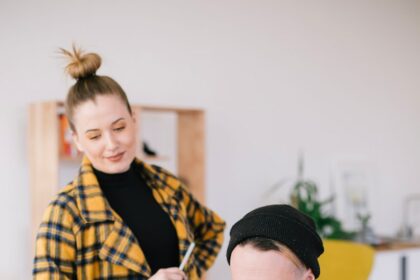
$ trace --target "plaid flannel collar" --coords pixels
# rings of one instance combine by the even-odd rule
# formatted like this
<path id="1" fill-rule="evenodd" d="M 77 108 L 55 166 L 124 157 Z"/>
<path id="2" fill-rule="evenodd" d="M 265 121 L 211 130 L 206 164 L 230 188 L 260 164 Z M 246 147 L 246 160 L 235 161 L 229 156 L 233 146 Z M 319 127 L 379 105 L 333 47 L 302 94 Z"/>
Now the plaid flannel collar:
<path id="1" fill-rule="evenodd" d="M 149 278 L 151 274 L 151 270 L 146 261 L 144 254 L 136 241 L 134 236 L 118 214 L 112 210 L 101 189 L 93 170 L 92 165 L 88 158 L 85 156 L 80 167 L 79 174 L 73 182 L 75 189 L 76 202 L 80 211 L 82 219 L 87 223 L 94 223 L 106 221 L 114 221 L 114 226 L 99 250 L 99 257 L 112 263 L 124 266 L 134 271 L 143 275 L 144 277 Z M 155 170 L 150 166 L 139 160 L 135 159 L 141 169 L 146 177 L 147 184 L 153 188 L 157 188 L 164 187 L 164 183 L 165 177 Z M 124 244 L 124 246 L 116 246 L 116 244 Z"/>
<path id="2" fill-rule="evenodd" d="M 77 204 L 83 220 L 87 223 L 91 223 L 107 221 L 115 221 L 115 219 L 120 219 L 118 215 L 113 211 L 105 197 L 100 187 L 97 179 L 93 171 L 92 165 L 89 159 L 84 155 L 78 176 L 73 182 Z M 164 187 L 164 182 L 165 178 L 151 167 L 140 160 L 136 158 L 135 161 L 137 165 L 145 171 L 144 174 L 148 180 L 147 183 L 150 187 L 158 189 Z"/>

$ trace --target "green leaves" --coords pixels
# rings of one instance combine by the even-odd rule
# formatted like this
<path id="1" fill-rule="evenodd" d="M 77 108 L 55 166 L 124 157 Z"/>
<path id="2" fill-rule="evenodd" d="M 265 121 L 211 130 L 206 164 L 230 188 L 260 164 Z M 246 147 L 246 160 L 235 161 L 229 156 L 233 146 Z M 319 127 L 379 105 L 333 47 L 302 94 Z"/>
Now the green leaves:
<path id="1" fill-rule="evenodd" d="M 294 207 L 298 209 L 312 218 L 316 224 L 318 233 L 324 238 L 335 239 L 352 239 L 356 233 L 347 231 L 342 228 L 341 222 L 332 215 L 328 213 L 324 210 L 326 206 L 334 201 L 334 197 L 331 197 L 323 201 L 319 201 L 318 196 L 318 189 L 316 184 L 312 181 L 303 179 L 303 176 L 299 176 L 299 178 L 295 184 L 290 195 L 291 203 Z"/>

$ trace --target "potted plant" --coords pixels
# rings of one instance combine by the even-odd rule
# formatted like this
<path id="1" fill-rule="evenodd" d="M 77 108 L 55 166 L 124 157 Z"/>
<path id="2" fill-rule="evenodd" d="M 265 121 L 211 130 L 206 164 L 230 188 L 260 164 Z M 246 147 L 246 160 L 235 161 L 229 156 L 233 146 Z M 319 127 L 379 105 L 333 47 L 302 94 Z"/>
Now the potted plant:
<path id="1" fill-rule="evenodd" d="M 308 215 L 314 220 L 319 234 L 324 238 L 331 239 L 353 239 L 355 236 L 355 232 L 347 231 L 342 227 L 342 223 L 332 214 L 327 211 L 328 205 L 334 201 L 334 197 L 332 196 L 325 200 L 321 201 L 318 195 L 318 188 L 315 182 L 304 178 L 304 169 L 303 156 L 300 156 L 298 164 L 298 176 L 292 187 L 290 198 L 291 205 Z"/>

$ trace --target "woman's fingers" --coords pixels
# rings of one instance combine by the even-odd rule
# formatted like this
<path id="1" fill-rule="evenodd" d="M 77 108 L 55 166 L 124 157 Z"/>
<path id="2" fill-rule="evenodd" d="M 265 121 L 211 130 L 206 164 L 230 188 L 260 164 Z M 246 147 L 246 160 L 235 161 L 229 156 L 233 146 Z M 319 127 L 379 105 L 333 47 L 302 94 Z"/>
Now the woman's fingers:
<path id="1" fill-rule="evenodd" d="M 156 272 L 149 280 L 187 280 L 185 273 L 176 267 L 170 267 L 172 268 L 161 269 Z"/>

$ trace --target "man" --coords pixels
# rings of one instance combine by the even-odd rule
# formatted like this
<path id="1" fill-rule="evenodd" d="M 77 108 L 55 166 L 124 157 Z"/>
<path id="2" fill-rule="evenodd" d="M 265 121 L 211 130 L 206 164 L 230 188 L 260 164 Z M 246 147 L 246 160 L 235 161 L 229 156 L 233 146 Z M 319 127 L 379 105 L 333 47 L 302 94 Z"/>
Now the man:
<path id="1" fill-rule="evenodd" d="M 270 205 L 255 209 L 247 214 L 233 226 L 230 232 L 230 240 L 227 252 L 227 260 L 231 267 L 232 280 L 312 280 L 317 278 L 320 273 L 318 258 L 324 251 L 322 241 L 316 231 L 315 225 L 312 219 L 289 205 Z"/>

